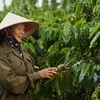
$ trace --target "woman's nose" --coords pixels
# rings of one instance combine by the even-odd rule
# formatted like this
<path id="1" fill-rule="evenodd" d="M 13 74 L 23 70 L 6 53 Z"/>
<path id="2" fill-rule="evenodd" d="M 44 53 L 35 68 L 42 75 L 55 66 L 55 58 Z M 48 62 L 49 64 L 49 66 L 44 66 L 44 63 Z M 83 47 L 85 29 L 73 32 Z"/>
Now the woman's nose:
<path id="1" fill-rule="evenodd" d="M 23 30 L 21 30 L 21 34 L 24 35 L 25 33 L 25 31 Z"/>

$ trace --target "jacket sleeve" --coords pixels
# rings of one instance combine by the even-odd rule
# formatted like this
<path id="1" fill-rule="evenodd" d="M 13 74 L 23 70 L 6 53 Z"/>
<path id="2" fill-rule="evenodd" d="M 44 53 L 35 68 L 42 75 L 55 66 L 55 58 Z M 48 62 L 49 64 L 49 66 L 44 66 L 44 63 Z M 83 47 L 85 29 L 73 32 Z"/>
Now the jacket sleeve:
<path id="1" fill-rule="evenodd" d="M 10 68 L 10 64 L 6 62 L 3 60 L 3 62 L 0 58 L 0 82 L 4 87 L 5 88 L 9 91 L 16 94 L 24 94 L 25 90 L 26 90 L 29 84 L 29 82 L 27 76 L 28 75 L 22 76 L 17 76 L 14 71 Z"/>
<path id="2" fill-rule="evenodd" d="M 35 72 L 30 74 L 26 73 L 26 75 L 20 76 L 16 75 L 16 74 L 11 67 L 12 66 L 4 55 L 2 57 L 2 54 L 0 54 L 0 82 L 3 86 L 3 87 L 12 93 L 17 94 L 24 94 L 27 89 L 31 83 L 32 85 L 33 83 L 33 87 L 34 85 L 33 80 L 36 80 L 40 78 L 40 76 L 38 72 Z"/>
<path id="3" fill-rule="evenodd" d="M 33 87 L 34 85 L 34 81 L 39 80 L 37 79 L 41 79 L 40 75 L 38 71 L 39 71 L 39 67 L 35 65 L 35 62 L 33 58 L 27 51 L 27 50 L 24 49 L 25 53 L 28 55 L 31 60 L 31 64 L 33 65 L 34 73 L 26 73 L 30 81 L 30 86 Z"/>

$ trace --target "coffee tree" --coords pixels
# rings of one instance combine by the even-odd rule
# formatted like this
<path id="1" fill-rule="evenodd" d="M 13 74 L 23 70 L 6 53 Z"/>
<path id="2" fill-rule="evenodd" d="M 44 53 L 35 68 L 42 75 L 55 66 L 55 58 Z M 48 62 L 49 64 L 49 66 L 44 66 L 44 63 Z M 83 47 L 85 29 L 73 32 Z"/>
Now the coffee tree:
<path id="1" fill-rule="evenodd" d="M 72 0 L 64 1 L 64 0 L 56 5 L 56 9 L 50 8 L 53 5 L 48 5 L 49 12 L 44 6 L 39 7 L 33 6 L 30 1 L 26 0 L 28 1 L 21 1 L 20 6 L 19 8 L 16 4 L 15 0 L 10 7 L 2 12 L 2 14 L 1 18 L 9 11 L 16 13 L 22 16 L 24 16 L 30 19 L 37 20 L 40 24 L 40 29 L 32 36 L 31 36 L 24 40 L 22 44 L 22 46 L 26 48 L 35 60 L 36 64 L 36 65 L 40 67 L 40 69 L 48 67 L 56 66 L 56 67 L 60 64 L 66 64 L 62 68 L 57 70 L 57 75 L 56 75 L 50 79 L 48 79 L 37 81 L 36 86 L 35 88 L 29 91 L 28 91 L 30 95 L 34 93 L 37 94 L 37 99 L 40 100 L 99 100 L 100 86 L 100 76 L 99 78 L 100 70 L 100 38 L 100 1 L 98 0 Z M 63 69 L 69 67 L 69 70 L 65 73 L 62 72 Z"/>

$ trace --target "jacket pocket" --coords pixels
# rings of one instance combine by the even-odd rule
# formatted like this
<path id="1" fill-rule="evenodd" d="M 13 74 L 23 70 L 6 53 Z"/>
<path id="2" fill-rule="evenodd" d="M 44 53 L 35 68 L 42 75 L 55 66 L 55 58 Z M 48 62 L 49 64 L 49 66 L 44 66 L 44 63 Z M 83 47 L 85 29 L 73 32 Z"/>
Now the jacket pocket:
<path id="1" fill-rule="evenodd" d="M 12 69 L 16 70 L 17 69 L 21 66 L 22 66 L 22 59 L 15 55 L 11 53 L 8 54 L 8 59 L 12 66 Z"/>
<path id="2" fill-rule="evenodd" d="M 26 71 L 26 69 L 23 59 L 19 57 L 14 54 L 10 53 L 12 54 L 8 54 L 8 59 L 11 64 L 12 69 L 16 74 L 17 75 L 25 75 Z"/>

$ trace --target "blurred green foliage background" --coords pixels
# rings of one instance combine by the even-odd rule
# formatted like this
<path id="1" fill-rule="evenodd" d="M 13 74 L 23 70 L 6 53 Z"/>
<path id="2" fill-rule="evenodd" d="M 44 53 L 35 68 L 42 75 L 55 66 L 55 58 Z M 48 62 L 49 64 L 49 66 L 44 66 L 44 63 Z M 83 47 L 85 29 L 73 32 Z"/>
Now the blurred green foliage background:
<path id="1" fill-rule="evenodd" d="M 41 6 L 36 5 L 38 1 L 39 0 L 12 0 L 12 4 L 8 7 L 4 4 L 6 0 L 3 0 L 4 6 L 4 10 L 0 12 L 0 20 L 1 22 L 3 18 L 8 12 L 12 12 L 22 16 L 36 21 L 40 24 L 40 28 L 39 29 L 36 33 L 29 37 L 23 40 L 22 46 L 25 47 L 32 56 L 34 58 L 36 65 L 40 67 L 40 69 L 46 68 L 48 67 L 57 66 L 62 63 L 68 64 L 69 65 L 64 67 L 70 67 L 70 71 L 69 69 L 66 74 L 63 74 L 61 70 L 60 70 L 56 73 L 59 73 L 51 79 L 47 80 L 48 79 L 38 81 L 36 84 L 36 88 L 32 90 L 29 91 L 30 94 L 34 93 L 37 94 L 37 99 L 40 100 L 99 100 L 100 98 L 99 94 L 100 92 L 100 85 L 99 87 L 100 79 L 100 0 L 59 0 L 59 2 L 56 0 L 43 0 Z"/>

